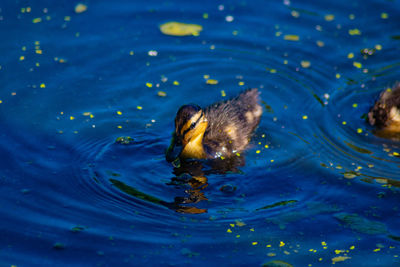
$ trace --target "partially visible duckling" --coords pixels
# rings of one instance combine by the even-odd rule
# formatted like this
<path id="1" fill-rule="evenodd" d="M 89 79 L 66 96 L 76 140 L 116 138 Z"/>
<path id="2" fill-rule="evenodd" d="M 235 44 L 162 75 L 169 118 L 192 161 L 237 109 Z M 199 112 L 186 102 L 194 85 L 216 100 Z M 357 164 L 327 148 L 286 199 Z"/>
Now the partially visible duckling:
<path id="1" fill-rule="evenodd" d="M 369 123 L 374 126 L 376 126 L 378 131 L 380 131 L 382 136 L 386 136 L 390 137 L 390 135 L 396 135 L 400 134 L 400 81 L 394 85 L 392 89 L 388 89 L 381 93 L 379 98 L 371 109 L 368 114 Z"/>
<path id="2" fill-rule="evenodd" d="M 178 111 L 175 120 L 175 131 L 171 140 L 171 144 L 166 153 L 166 158 L 170 163 L 178 158 L 186 159 L 190 158 L 195 159 L 212 159 L 231 156 L 243 151 L 249 143 L 252 133 L 258 125 L 262 114 L 262 108 L 259 102 L 259 91 L 256 89 L 250 89 L 243 92 L 234 98 L 223 102 L 216 103 L 204 109 L 194 104 L 184 105 Z"/>

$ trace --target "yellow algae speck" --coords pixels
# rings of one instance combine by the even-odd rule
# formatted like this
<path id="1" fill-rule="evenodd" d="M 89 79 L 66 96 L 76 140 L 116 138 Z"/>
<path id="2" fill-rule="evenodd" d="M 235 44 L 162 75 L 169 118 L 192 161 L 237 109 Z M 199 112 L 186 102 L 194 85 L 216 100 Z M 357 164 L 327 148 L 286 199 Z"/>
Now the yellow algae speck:
<path id="1" fill-rule="evenodd" d="M 377 252 L 381 250 L 380 248 L 377 248 L 372 251 Z"/>
<path id="2" fill-rule="evenodd" d="M 246 225 L 247 224 L 243 222 L 238 220 L 235 220 L 235 222 L 236 226 L 241 227 Z"/>
<path id="3" fill-rule="evenodd" d="M 233 228 L 235 227 L 235 224 L 231 223 L 232 224 L 228 224 Z"/>
<path id="4" fill-rule="evenodd" d="M 0 104 L 3 103 L 2 99 L 1 101 L 0 99 Z"/>
<path id="5" fill-rule="evenodd" d="M 151 83 L 147 82 L 146 85 L 146 86 L 150 88 L 154 85 Z"/>
<path id="6" fill-rule="evenodd" d="M 383 12 L 382 14 L 381 12 L 381 19 L 388 19 L 389 15 L 387 13 Z"/>
<path id="7" fill-rule="evenodd" d="M 209 18 L 209 14 L 208 13 L 204 13 L 203 15 L 203 19 L 208 19 Z"/>
<path id="8" fill-rule="evenodd" d="M 319 41 L 316 41 L 317 46 L 322 47 L 324 47 L 325 43 L 323 41 L 317 40 Z"/>
<path id="9" fill-rule="evenodd" d="M 355 28 L 356 29 L 349 29 L 349 32 L 348 30 L 349 35 L 361 35 L 361 31 L 359 29 Z"/>
<path id="10" fill-rule="evenodd" d="M 327 246 L 327 243 L 324 241 L 322 241 L 321 244 L 323 246 Z"/>
<path id="11" fill-rule="evenodd" d="M 357 134 L 358 132 L 359 134 L 363 132 L 364 131 L 360 128 L 358 128 L 357 130 Z"/>
<path id="12" fill-rule="evenodd" d="M 350 20 L 354 20 L 355 19 L 355 15 L 354 14 L 350 14 L 349 17 Z"/>
<path id="13" fill-rule="evenodd" d="M 327 21 L 333 21 L 335 17 L 333 14 L 328 14 L 324 16 L 324 19 Z"/>
<path id="14" fill-rule="evenodd" d="M 308 118 L 308 116 L 307 115 L 303 115 L 302 118 L 303 120 L 307 120 Z"/>
<path id="15" fill-rule="evenodd" d="M 20 56 L 19 60 L 22 61 L 26 58 L 24 56 Z"/>
<path id="16" fill-rule="evenodd" d="M 70 116 L 70 120 L 74 120 L 75 118 L 76 117 Z"/>
<path id="17" fill-rule="evenodd" d="M 282 240 L 281 242 L 280 240 L 279 247 L 281 247 L 285 246 L 285 244 Z"/>
<path id="18" fill-rule="evenodd" d="M 250 228 L 250 231 L 254 232 L 255 231 L 254 228 Z"/>
<path id="19" fill-rule="evenodd" d="M 302 61 L 301 62 L 301 66 L 304 68 L 309 68 L 311 66 L 311 62 L 309 61 L 304 60 Z"/>
<path id="20" fill-rule="evenodd" d="M 226 94 L 224 90 L 221 90 L 221 96 L 224 97 L 226 96 Z"/>
<path id="21" fill-rule="evenodd" d="M 258 154 L 262 151 L 259 150 L 257 150 L 256 153 Z"/>
<path id="22" fill-rule="evenodd" d="M 269 148 L 269 146 L 267 145 L 265 145 L 265 148 Z"/>
<path id="23" fill-rule="evenodd" d="M 393 152 L 393 154 L 392 152 L 393 156 L 399 156 L 400 154 L 397 152 Z"/>
<path id="24" fill-rule="evenodd" d="M 358 104 L 357 103 L 353 103 L 352 106 L 353 108 L 357 108 L 358 106 Z"/>
<path id="25" fill-rule="evenodd" d="M 227 233 L 232 233 L 232 230 L 231 229 L 227 229 Z"/>
<path id="26" fill-rule="evenodd" d="M 122 129 L 122 126 L 120 125 L 118 125 L 117 128 Z"/>
<path id="27" fill-rule="evenodd" d="M 294 18 L 298 18 L 300 15 L 300 13 L 298 11 L 294 10 L 293 11 L 292 9 L 291 14 Z"/>
<path id="28" fill-rule="evenodd" d="M 70 21 L 71 19 L 71 17 L 69 16 L 65 16 L 64 19 L 64 21 Z"/>
<path id="29" fill-rule="evenodd" d="M 241 80 L 238 84 L 239 86 L 243 86 L 245 83 L 242 81 Z"/>
<path id="30" fill-rule="evenodd" d="M 78 13 L 82 13 L 86 11 L 87 9 L 87 5 L 86 5 L 82 3 L 78 3 L 75 7 L 75 12 Z"/>
<path id="31" fill-rule="evenodd" d="M 382 50 L 382 45 L 378 44 L 376 46 L 375 44 L 375 49 L 378 50 Z"/>
<path id="32" fill-rule="evenodd" d="M 342 76 L 338 73 L 335 75 L 336 79 L 340 79 L 341 77 Z"/>
<path id="33" fill-rule="evenodd" d="M 178 86 L 180 83 L 179 82 L 175 80 L 174 82 L 173 80 L 173 85 Z"/>
<path id="34" fill-rule="evenodd" d="M 331 259 L 332 260 L 332 264 L 335 264 L 336 262 L 340 262 L 344 261 L 348 259 L 351 259 L 351 257 L 343 256 L 338 256 Z"/>
<path id="35" fill-rule="evenodd" d="M 294 35 L 288 34 L 289 35 L 284 35 L 284 40 L 293 41 L 299 41 L 300 37 L 298 35 Z"/>
<path id="36" fill-rule="evenodd" d="M 342 125 L 346 125 L 348 123 L 346 121 L 342 121 Z"/>
<path id="37" fill-rule="evenodd" d="M 353 244 L 351 247 L 350 245 L 350 250 L 354 250 L 355 248 L 355 246 Z"/>
<path id="38" fill-rule="evenodd" d="M 166 97 L 167 93 L 166 95 L 166 92 L 162 91 L 158 91 L 157 94 L 158 96 L 162 97 Z"/>
<path id="39" fill-rule="evenodd" d="M 38 17 L 40 18 L 35 18 L 31 21 L 34 23 L 38 23 L 42 21 L 42 18 Z"/>
<path id="40" fill-rule="evenodd" d="M 122 115 L 122 112 L 120 111 L 115 112 L 119 115 Z"/>
<path id="41" fill-rule="evenodd" d="M 259 243 L 255 241 L 256 242 L 252 242 L 252 245 L 257 245 Z"/>
<path id="42" fill-rule="evenodd" d="M 203 76 L 204 79 L 209 79 L 210 77 L 210 75 L 206 74 L 204 75 Z"/>
<path id="43" fill-rule="evenodd" d="M 42 54 L 42 50 L 38 49 L 34 51 L 37 53 L 35 54 Z"/>
<path id="44" fill-rule="evenodd" d="M 201 25 L 193 24 L 189 24 L 178 22 L 168 22 L 161 25 L 160 26 L 160 30 L 163 34 L 167 35 L 176 36 L 198 36 L 199 34 L 202 30 L 203 29 Z"/>
<path id="45" fill-rule="evenodd" d="M 267 254 L 267 256 L 272 257 L 276 256 L 276 253 L 271 252 Z"/>
<path id="46" fill-rule="evenodd" d="M 357 68 L 362 68 L 362 64 L 359 62 L 353 62 L 353 66 Z"/>
<path id="47" fill-rule="evenodd" d="M 138 111 L 139 110 L 142 110 L 142 106 L 137 106 Z"/>
<path id="48" fill-rule="evenodd" d="M 130 51 L 129 54 L 131 56 L 135 55 L 134 54 L 134 51 Z"/>
<path id="49" fill-rule="evenodd" d="M 218 80 L 214 79 L 207 79 L 206 82 L 206 84 L 213 85 L 214 85 L 218 84 Z"/>
<path id="50" fill-rule="evenodd" d="M 270 73 L 276 73 L 278 71 L 275 69 L 270 69 L 270 71 L 269 69 Z"/>
<path id="51" fill-rule="evenodd" d="M 350 58 L 354 58 L 354 53 L 349 53 L 347 56 L 347 58 L 352 59 Z"/>
<path id="52" fill-rule="evenodd" d="M 46 86 L 43 82 L 41 85 L 40 83 L 40 88 L 45 88 Z"/>

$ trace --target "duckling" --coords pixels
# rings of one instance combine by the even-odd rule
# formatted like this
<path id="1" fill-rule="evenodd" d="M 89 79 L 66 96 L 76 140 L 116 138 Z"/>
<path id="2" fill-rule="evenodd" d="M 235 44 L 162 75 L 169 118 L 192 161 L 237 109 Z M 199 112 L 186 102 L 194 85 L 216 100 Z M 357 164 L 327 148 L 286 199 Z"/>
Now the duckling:
<path id="1" fill-rule="evenodd" d="M 368 114 L 369 123 L 374 126 L 376 126 L 378 131 L 380 131 L 380 135 L 388 137 L 400 134 L 400 82 L 398 82 L 390 89 L 383 91 L 374 106 L 370 110 Z"/>
<path id="2" fill-rule="evenodd" d="M 241 152 L 245 149 L 249 142 L 253 132 L 258 125 L 262 114 L 262 108 L 260 104 L 259 93 L 258 89 L 248 89 L 237 96 L 229 100 L 213 104 L 203 109 L 195 104 L 184 105 L 178 110 L 175 120 L 175 131 L 171 140 L 171 144 L 166 153 L 166 157 L 167 161 L 172 162 L 178 158 L 185 159 L 212 159 L 229 157 Z"/>

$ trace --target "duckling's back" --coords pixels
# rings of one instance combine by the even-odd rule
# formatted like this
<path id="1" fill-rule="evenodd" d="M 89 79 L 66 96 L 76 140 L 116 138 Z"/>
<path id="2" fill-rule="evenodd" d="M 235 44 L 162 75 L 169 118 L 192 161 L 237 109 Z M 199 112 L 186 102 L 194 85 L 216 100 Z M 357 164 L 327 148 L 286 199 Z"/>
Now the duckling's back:
<path id="1" fill-rule="evenodd" d="M 244 150 L 248 144 L 251 137 L 252 133 L 258 125 L 262 114 L 262 108 L 259 102 L 259 91 L 256 89 L 248 89 L 233 99 L 223 102 L 219 102 L 210 106 L 205 109 L 205 114 L 208 121 L 208 126 L 206 130 L 203 142 L 204 147 L 208 155 L 212 157 L 224 156 L 228 156 Z"/>

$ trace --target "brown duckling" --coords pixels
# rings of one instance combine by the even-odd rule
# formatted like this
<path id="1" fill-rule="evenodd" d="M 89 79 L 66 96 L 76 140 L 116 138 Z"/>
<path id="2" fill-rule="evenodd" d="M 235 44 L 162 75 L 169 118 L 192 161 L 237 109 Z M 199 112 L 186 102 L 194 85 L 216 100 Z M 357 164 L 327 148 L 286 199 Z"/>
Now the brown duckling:
<path id="1" fill-rule="evenodd" d="M 400 134 L 400 81 L 393 86 L 393 88 L 383 91 L 379 98 L 371 109 L 368 114 L 369 123 L 376 127 L 382 137 L 388 137 L 398 135 Z"/>
<path id="2" fill-rule="evenodd" d="M 197 105 L 191 104 L 182 106 L 178 111 L 175 120 L 175 131 L 171 140 L 171 144 L 166 153 L 166 159 L 170 162 L 174 161 L 178 158 L 185 159 L 212 159 L 229 157 L 243 151 L 249 143 L 252 133 L 258 125 L 262 114 L 262 108 L 259 102 L 259 93 L 258 89 L 248 89 L 234 98 L 226 101 L 213 104 L 203 109 Z"/>

